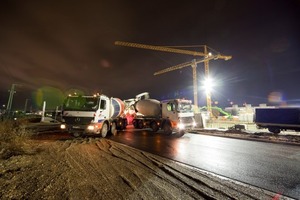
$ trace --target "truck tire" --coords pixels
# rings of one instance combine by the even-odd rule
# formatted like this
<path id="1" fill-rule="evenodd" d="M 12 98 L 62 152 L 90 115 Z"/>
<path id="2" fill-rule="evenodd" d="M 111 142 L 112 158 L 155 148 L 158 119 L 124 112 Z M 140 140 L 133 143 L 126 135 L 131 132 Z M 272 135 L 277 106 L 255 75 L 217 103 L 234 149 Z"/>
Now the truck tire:
<path id="1" fill-rule="evenodd" d="M 276 127 L 269 127 L 268 130 L 276 135 L 277 135 L 281 132 L 280 128 Z"/>
<path id="2" fill-rule="evenodd" d="M 122 128 L 122 130 L 126 129 L 127 125 L 126 123 L 123 123 Z"/>
<path id="3" fill-rule="evenodd" d="M 157 132 L 159 129 L 159 128 L 156 122 L 154 121 L 152 122 L 151 122 L 150 126 L 153 132 Z"/>
<path id="4" fill-rule="evenodd" d="M 171 135 L 172 133 L 172 129 L 170 123 L 166 122 L 163 127 L 164 133 L 168 135 Z"/>
<path id="5" fill-rule="evenodd" d="M 112 122 L 111 129 L 111 134 L 115 136 L 117 135 L 117 126 L 116 122 Z"/>
<path id="6" fill-rule="evenodd" d="M 121 130 L 122 130 L 126 129 L 127 125 L 127 119 L 123 119 L 122 122 L 122 126 L 121 124 L 122 128 Z"/>
<path id="7" fill-rule="evenodd" d="M 133 123 L 134 128 L 138 128 L 138 125 L 137 120 L 133 120 L 132 125 Z"/>
<path id="8" fill-rule="evenodd" d="M 107 122 L 104 122 L 102 126 L 100 134 L 101 134 L 101 137 L 105 138 L 108 132 L 108 126 Z"/>
<path id="9" fill-rule="evenodd" d="M 176 135 L 178 137 L 182 137 L 185 133 L 185 131 L 184 130 L 180 130 Z"/>
<path id="10" fill-rule="evenodd" d="M 140 120 L 138 122 L 138 127 L 139 129 L 143 129 L 144 127 L 143 122 L 144 121 Z"/>

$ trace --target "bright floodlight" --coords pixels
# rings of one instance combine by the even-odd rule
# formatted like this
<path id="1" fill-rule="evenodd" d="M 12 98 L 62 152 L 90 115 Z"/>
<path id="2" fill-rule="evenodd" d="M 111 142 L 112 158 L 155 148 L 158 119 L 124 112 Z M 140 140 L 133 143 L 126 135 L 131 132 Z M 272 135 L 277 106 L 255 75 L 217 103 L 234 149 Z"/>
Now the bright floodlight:
<path id="1" fill-rule="evenodd" d="M 212 91 L 213 87 L 213 82 L 211 78 L 210 77 L 206 77 L 204 81 L 204 85 L 203 86 L 206 92 L 206 93 L 210 93 Z"/>

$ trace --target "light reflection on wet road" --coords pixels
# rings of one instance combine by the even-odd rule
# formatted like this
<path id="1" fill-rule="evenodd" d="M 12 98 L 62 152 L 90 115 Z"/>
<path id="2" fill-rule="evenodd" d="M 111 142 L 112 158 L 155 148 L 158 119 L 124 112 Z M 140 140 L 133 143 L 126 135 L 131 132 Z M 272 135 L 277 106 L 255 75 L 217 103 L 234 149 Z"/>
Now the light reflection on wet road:
<path id="1" fill-rule="evenodd" d="M 300 146 L 289 145 L 260 142 L 234 139 L 195 134 L 186 134 L 182 137 L 164 135 L 163 133 L 153 133 L 147 130 L 136 130 L 130 127 L 125 131 L 120 133 L 116 136 L 111 136 L 109 139 L 158 155 L 172 159 L 211 172 L 233 179 L 270 190 L 274 192 L 279 193 L 298 199 L 300 196 Z"/>

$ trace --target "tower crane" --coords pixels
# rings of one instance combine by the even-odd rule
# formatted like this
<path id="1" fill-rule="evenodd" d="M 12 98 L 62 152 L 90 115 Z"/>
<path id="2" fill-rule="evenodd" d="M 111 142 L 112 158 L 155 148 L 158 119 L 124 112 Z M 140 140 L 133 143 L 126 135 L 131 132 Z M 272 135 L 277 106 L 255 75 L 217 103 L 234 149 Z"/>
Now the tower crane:
<path id="1" fill-rule="evenodd" d="M 198 107 L 198 98 L 197 75 L 196 68 L 198 63 L 200 63 L 204 62 L 205 71 L 205 75 L 207 79 L 209 76 L 209 61 L 213 59 L 215 60 L 220 59 L 228 60 L 232 58 L 232 56 L 226 56 L 219 53 L 215 55 L 213 55 L 207 51 L 208 47 L 208 46 L 204 45 L 204 52 L 193 51 L 191 50 L 179 49 L 170 47 L 162 46 L 150 45 L 135 43 L 119 41 L 114 42 L 115 45 L 137 48 L 152 50 L 159 51 L 174 53 L 189 55 L 196 56 L 200 56 L 205 58 L 198 60 L 194 59 L 190 62 L 183 63 L 175 66 L 170 67 L 160 71 L 154 73 L 154 75 L 157 75 L 172 71 L 183 68 L 188 66 L 192 66 L 193 72 L 193 84 L 194 104 L 197 109 Z M 206 94 L 207 107 L 207 111 L 211 114 L 211 95 L 209 91 L 207 91 Z"/>

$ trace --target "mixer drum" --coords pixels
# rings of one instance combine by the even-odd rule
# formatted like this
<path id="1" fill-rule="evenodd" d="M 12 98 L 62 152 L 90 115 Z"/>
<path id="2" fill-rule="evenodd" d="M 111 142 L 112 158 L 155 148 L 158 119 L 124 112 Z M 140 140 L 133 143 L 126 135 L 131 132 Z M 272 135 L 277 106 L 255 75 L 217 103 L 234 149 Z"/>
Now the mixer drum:
<path id="1" fill-rule="evenodd" d="M 136 101 L 135 107 L 137 111 L 145 116 L 154 117 L 159 117 L 159 116 L 161 112 L 160 102 L 158 100 L 152 99 L 145 99 L 141 100 L 140 99 L 137 103 Z"/>
<path id="2" fill-rule="evenodd" d="M 122 114 L 123 114 L 125 107 L 125 105 L 123 101 L 117 98 L 112 98 L 112 108 L 111 117 L 114 118 L 118 117 Z"/>

